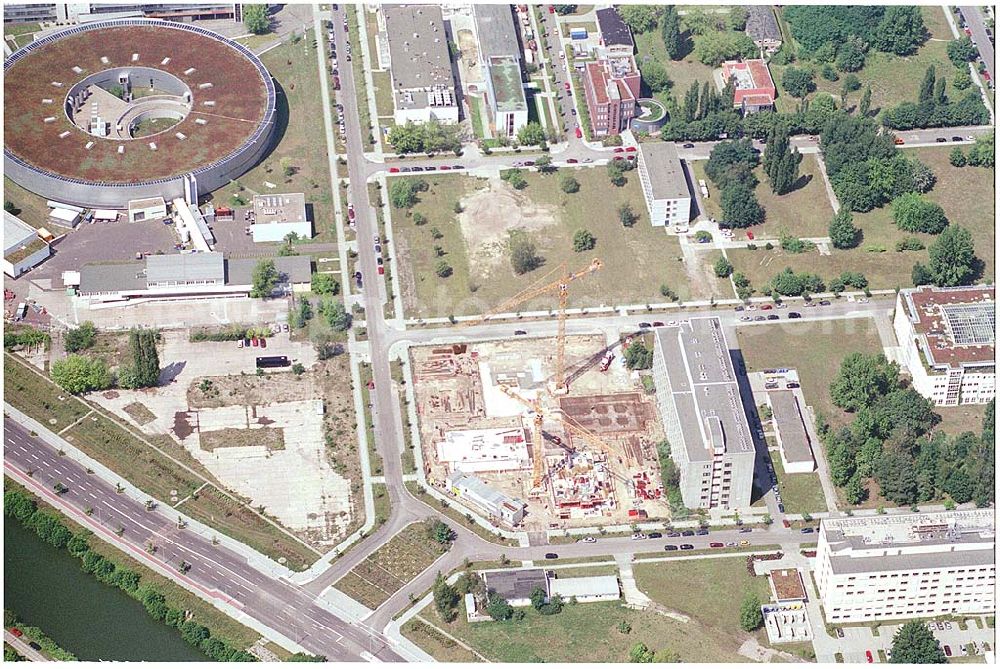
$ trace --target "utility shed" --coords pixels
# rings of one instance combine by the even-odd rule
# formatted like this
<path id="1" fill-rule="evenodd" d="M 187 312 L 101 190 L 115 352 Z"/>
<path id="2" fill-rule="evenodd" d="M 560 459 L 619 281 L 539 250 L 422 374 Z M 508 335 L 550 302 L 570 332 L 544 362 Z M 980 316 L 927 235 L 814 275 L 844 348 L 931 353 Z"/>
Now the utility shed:
<path id="1" fill-rule="evenodd" d="M 167 216 L 166 204 L 164 198 L 160 197 L 153 197 L 144 199 L 130 200 L 128 203 L 128 210 L 129 222 L 136 222 L 162 219 Z"/>
<path id="2" fill-rule="evenodd" d="M 549 598 L 559 595 L 565 602 L 574 597 L 581 603 L 616 600 L 620 598 L 620 590 L 617 576 L 613 575 L 582 577 L 561 579 L 549 578 Z"/>
<path id="3" fill-rule="evenodd" d="M 39 237 L 35 229 L 14 215 L 4 211 L 4 272 L 9 276 L 16 278 L 48 258 L 50 254 L 50 248 L 48 243 Z"/>

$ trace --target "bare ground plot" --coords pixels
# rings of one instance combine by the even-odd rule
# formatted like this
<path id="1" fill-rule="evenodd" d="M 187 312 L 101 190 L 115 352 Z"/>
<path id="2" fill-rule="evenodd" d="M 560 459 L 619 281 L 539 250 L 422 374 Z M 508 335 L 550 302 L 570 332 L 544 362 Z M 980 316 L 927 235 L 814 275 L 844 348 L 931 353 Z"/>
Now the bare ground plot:
<path id="1" fill-rule="evenodd" d="M 524 608 L 525 618 L 519 621 L 468 623 L 463 603 L 460 607 L 457 619 L 451 623 L 443 623 L 430 606 L 424 611 L 424 617 L 452 635 L 460 639 L 492 662 L 577 662 L 608 663 L 627 662 L 629 650 L 637 643 L 643 643 L 653 650 L 671 650 L 678 653 L 682 662 L 734 662 L 740 659 L 734 650 L 726 647 L 706 629 L 700 625 L 686 624 L 653 612 L 629 609 L 616 602 L 598 602 L 564 606 L 559 615 L 543 616 L 530 607 Z M 424 648 L 430 652 L 443 652 L 437 645 L 427 644 Z M 627 634 L 618 630 L 623 621 L 631 629 Z"/>
<path id="2" fill-rule="evenodd" d="M 487 184 L 462 177 L 429 177 L 430 191 L 421 194 L 414 211 L 427 217 L 428 223 L 418 227 L 398 208 L 392 214 L 403 272 L 404 297 L 408 315 L 425 317 L 455 314 L 483 313 L 554 271 L 564 262 L 571 271 L 583 268 L 596 256 L 604 263 L 601 271 L 575 282 L 570 291 L 569 305 L 580 307 L 661 301 L 660 286 L 664 283 L 686 300 L 690 295 L 678 240 L 649 225 L 637 173 L 629 173 L 626 187 L 612 188 L 604 168 L 561 170 L 554 175 L 526 174 L 527 188 L 516 192 L 500 181 Z M 540 268 L 520 276 L 513 274 L 506 249 L 510 231 L 518 228 L 524 229 L 544 261 Z M 573 252 L 572 236 L 580 228 L 590 231 L 596 238 L 596 248 L 581 253 Z M 632 228 L 624 228 L 618 220 L 618 206 L 628 202 L 640 218 Z M 452 276 L 442 279 L 433 272 L 438 259 L 432 247 L 442 246 L 444 260 L 454 269 Z M 542 297 L 515 308 L 522 311 L 557 307 L 556 297 Z M 570 174 L 581 184 L 578 194 L 564 194 L 559 187 L 560 176 Z M 461 200 L 464 210 L 461 215 L 454 214 L 455 202 Z M 444 235 L 438 240 L 433 239 L 434 226 Z"/>
<path id="3" fill-rule="evenodd" d="M 140 402 L 133 402 L 122 408 L 138 425 L 144 425 L 149 423 L 156 419 L 156 415 Z"/>
<path id="4" fill-rule="evenodd" d="M 312 45 L 314 36 L 311 30 L 296 44 L 286 42 L 264 54 L 261 59 L 275 80 L 277 91 L 277 118 L 279 142 L 261 162 L 237 181 L 247 190 L 240 191 L 234 183 L 223 187 L 213 193 L 216 204 L 227 204 L 236 192 L 248 202 L 254 193 L 304 192 L 307 205 L 312 205 L 312 218 L 316 241 L 336 241 L 322 108 L 322 100 L 316 54 Z M 283 177 L 283 160 L 295 170 L 291 177 Z M 264 182 L 275 184 L 275 188 L 268 188 Z M 321 35 L 320 48 L 325 41 Z"/>
<path id="5" fill-rule="evenodd" d="M 224 495 L 214 486 L 207 486 L 177 507 L 179 511 L 244 543 L 295 570 L 305 569 L 319 557 L 319 553 L 295 538 L 289 536 L 279 528 L 263 520 L 246 504 L 235 501 Z"/>
<path id="6" fill-rule="evenodd" d="M 415 523 L 407 526 L 335 584 L 336 588 L 361 602 L 370 609 L 375 609 L 424 570 L 447 549 L 431 539 L 422 523 Z"/>
<path id="7" fill-rule="evenodd" d="M 987 404 L 981 405 L 963 405 L 952 407 L 935 406 L 933 411 L 941 416 L 941 422 L 934 428 L 950 435 L 957 435 L 967 431 L 971 431 L 980 434 Z"/>
<path id="8" fill-rule="evenodd" d="M 851 417 L 835 406 L 830 397 L 829 385 L 839 369 L 842 359 L 851 352 L 874 353 L 882 352 L 882 348 L 875 322 L 869 318 L 858 318 L 782 325 L 744 327 L 737 330 L 738 340 L 748 372 L 784 367 L 797 369 L 806 402 L 834 426 L 847 424 Z"/>
<path id="9" fill-rule="evenodd" d="M 758 238 L 779 238 L 783 233 L 798 237 L 814 237 L 827 236 L 827 229 L 834 212 L 828 198 L 816 155 L 806 154 L 800 165 L 800 177 L 793 190 L 783 195 L 774 195 L 761 166 L 754 171 L 760 182 L 755 190 L 758 200 L 767 213 L 765 223 L 752 228 Z M 721 194 L 704 172 L 706 161 L 691 161 L 695 180 L 704 179 L 709 189 L 710 197 L 702 200 L 706 213 L 721 222 Z"/>
<path id="10" fill-rule="evenodd" d="M 639 564 L 633 568 L 637 586 L 654 601 L 670 609 L 692 617 L 688 626 L 703 630 L 712 641 L 713 646 L 734 654 L 742 643 L 750 636 L 739 628 L 739 613 L 744 594 L 751 593 L 758 595 L 761 601 L 768 601 L 770 594 L 768 581 L 763 577 L 749 576 L 744 557 L 711 559 Z M 683 653 L 683 649 L 675 649 Z"/>
<path id="11" fill-rule="evenodd" d="M 947 56 L 947 44 L 953 37 L 944 15 L 944 8 L 939 5 L 922 7 L 923 21 L 931 36 L 912 56 L 901 56 L 870 50 L 867 55 L 865 67 L 856 73 L 862 85 L 862 90 L 849 94 L 847 108 L 855 107 L 860 100 L 865 86 L 870 85 L 872 89 L 871 114 L 906 101 L 916 102 L 920 83 L 928 66 L 934 65 L 937 77 L 945 77 L 948 81 L 947 94 L 953 97 L 963 95 L 966 91 L 955 91 L 951 84 L 957 71 Z M 771 65 L 772 76 L 780 91 L 776 104 L 779 111 L 794 111 L 797 100 L 783 91 L 780 81 L 786 66 Z M 817 92 L 824 91 L 834 95 L 839 107 L 840 100 L 839 96 L 844 76 L 841 72 L 841 81 L 831 82 L 820 76 L 819 67 L 814 67 Z M 794 67 L 802 67 L 802 62 L 795 62 Z M 786 38 L 790 37 L 790 31 L 784 30 Z"/>
<path id="12" fill-rule="evenodd" d="M 283 450 L 285 447 L 283 430 L 264 427 L 255 429 L 245 429 L 227 428 L 220 430 L 199 432 L 200 449 L 211 452 L 219 448 L 253 446 L 262 446 L 269 451 L 278 450 Z"/>
<path id="13" fill-rule="evenodd" d="M 687 280 L 693 300 L 724 299 L 731 299 L 735 297 L 733 286 L 728 278 L 724 279 L 718 277 L 714 270 L 714 264 L 721 255 L 721 251 L 712 248 L 708 245 L 691 243 L 682 245 L 687 273 Z"/>

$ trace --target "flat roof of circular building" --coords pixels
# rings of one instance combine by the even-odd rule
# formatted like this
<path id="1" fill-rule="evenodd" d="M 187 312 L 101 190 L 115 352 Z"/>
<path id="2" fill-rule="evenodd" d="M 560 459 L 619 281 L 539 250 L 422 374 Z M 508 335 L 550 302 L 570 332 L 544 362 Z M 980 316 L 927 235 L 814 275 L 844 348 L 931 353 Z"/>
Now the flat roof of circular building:
<path id="1" fill-rule="evenodd" d="M 184 24 L 139 18 L 98 22 L 60 31 L 20 49 L 5 61 L 4 139 L 6 152 L 37 169 L 66 178 L 88 182 L 130 184 L 174 177 L 213 165 L 258 139 L 274 123 L 275 97 L 271 76 L 253 53 L 242 46 L 206 29 Z M 193 96 L 191 112 L 170 130 L 145 139 L 124 140 L 96 137 L 74 126 L 65 113 L 66 96 L 75 84 L 100 71 L 131 66 L 151 68 L 170 73 L 186 84 Z M 150 148 L 149 141 L 156 143 L 156 151 Z"/>

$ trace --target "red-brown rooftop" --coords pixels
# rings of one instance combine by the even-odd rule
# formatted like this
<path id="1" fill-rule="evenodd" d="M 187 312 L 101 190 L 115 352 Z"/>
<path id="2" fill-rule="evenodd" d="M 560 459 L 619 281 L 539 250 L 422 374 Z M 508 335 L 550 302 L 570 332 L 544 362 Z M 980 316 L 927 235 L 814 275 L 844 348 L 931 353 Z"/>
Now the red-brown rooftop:
<path id="1" fill-rule="evenodd" d="M 137 25 L 113 25 L 55 35 L 51 41 L 29 45 L 23 54 L 16 53 L 5 65 L 4 138 L 6 149 L 29 165 L 61 176 L 90 182 L 137 183 L 193 172 L 233 153 L 253 138 L 263 120 L 273 119 L 273 96 L 269 101 L 270 77 L 254 56 L 214 33 L 177 24 L 142 21 Z M 95 137 L 76 127 L 65 114 L 66 95 L 75 84 L 99 71 L 131 67 L 155 68 L 179 78 L 192 92 L 192 108 L 186 117 L 167 131 L 155 136 L 156 151 L 144 140 L 127 141 Z"/>
<path id="2" fill-rule="evenodd" d="M 917 320 L 914 324 L 914 331 L 926 337 L 929 351 L 936 365 L 948 364 L 955 365 L 974 363 L 992 363 L 995 358 L 995 286 L 974 286 L 976 287 L 937 289 L 926 286 L 908 293 Z"/>

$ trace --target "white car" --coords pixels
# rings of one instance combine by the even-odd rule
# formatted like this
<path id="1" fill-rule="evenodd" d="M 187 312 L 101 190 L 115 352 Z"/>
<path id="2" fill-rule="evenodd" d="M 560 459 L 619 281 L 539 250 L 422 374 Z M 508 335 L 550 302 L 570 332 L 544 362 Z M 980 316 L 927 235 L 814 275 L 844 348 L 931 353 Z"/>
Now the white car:
<path id="1" fill-rule="evenodd" d="M 586 536 L 588 537 L 584 537 L 581 541 L 584 543 L 596 543 L 597 539 L 595 537 L 591 536 Z"/>
<path id="2" fill-rule="evenodd" d="M 642 540 L 647 538 L 648 537 L 644 534 L 640 533 L 636 533 L 632 535 L 632 539 L 635 540 Z"/>

